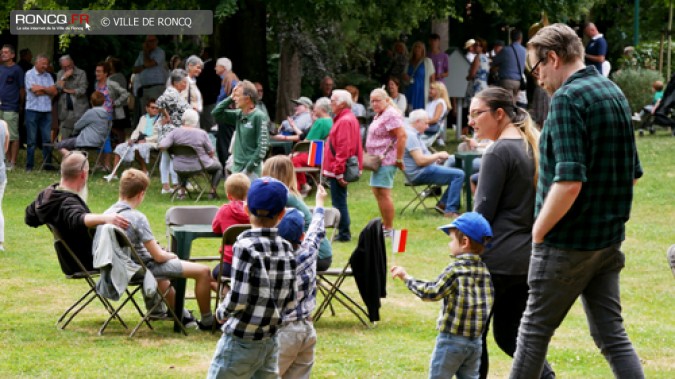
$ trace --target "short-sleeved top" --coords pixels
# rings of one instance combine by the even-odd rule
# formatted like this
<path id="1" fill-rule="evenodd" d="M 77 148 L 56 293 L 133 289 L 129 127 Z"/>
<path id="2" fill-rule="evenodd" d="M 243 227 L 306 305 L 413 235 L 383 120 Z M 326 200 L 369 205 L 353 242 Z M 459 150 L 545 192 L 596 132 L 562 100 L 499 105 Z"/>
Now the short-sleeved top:
<path id="1" fill-rule="evenodd" d="M 428 56 L 432 61 L 435 69 L 436 74 L 445 73 L 449 71 L 448 59 L 448 55 L 442 52 L 441 53 L 433 54 L 429 51 Z M 438 74 L 436 81 L 443 81 L 443 78 L 440 78 Z"/>
<path id="2" fill-rule="evenodd" d="M 544 238 L 545 244 L 562 249 L 598 250 L 620 242 L 625 238 L 625 223 L 629 218 L 633 194 L 633 180 L 642 176 L 642 170 L 637 152 L 629 105 L 621 90 L 611 81 L 603 76 L 591 65 L 571 75 L 553 95 L 550 104 L 550 110 L 540 136 L 540 153 L 539 176 L 535 207 L 535 217 L 539 214 L 552 185 L 557 182 L 571 181 L 583 183 L 579 194 L 569 210 Z"/>
<path id="3" fill-rule="evenodd" d="M 166 135 L 175 128 L 180 128 L 182 125 L 182 118 L 184 111 L 190 108 L 189 104 L 185 101 L 177 90 L 172 86 L 168 86 L 164 92 L 156 101 L 158 108 L 167 110 L 170 118 L 170 123 L 160 127 L 159 134 L 160 141 Z"/>
<path id="4" fill-rule="evenodd" d="M 515 42 L 512 44 L 505 47 L 497 54 L 493 60 L 493 65 L 498 66 L 499 68 L 499 76 L 501 79 L 514 80 L 520 80 L 521 76 L 524 71 L 524 68 L 526 56 L 526 50 L 520 43 Z M 515 48 L 515 54 L 513 53 Z"/>
<path id="5" fill-rule="evenodd" d="M 392 144 L 382 162 L 383 166 L 394 165 L 396 161 L 396 137 L 390 136 L 390 131 L 399 128 L 404 127 L 404 122 L 403 117 L 396 107 L 390 105 L 381 113 L 376 115 L 368 130 L 368 135 L 366 143 L 366 149 L 369 154 L 380 155 L 384 153 L 388 145 Z"/>
<path id="6" fill-rule="evenodd" d="M 333 124 L 333 120 L 329 117 L 321 118 L 316 119 L 305 139 L 310 141 L 319 140 L 324 140 L 328 137 L 331 128 Z"/>
<path id="7" fill-rule="evenodd" d="M 173 145 L 188 145 L 194 148 L 200 160 L 205 167 L 210 167 L 216 161 L 208 154 L 215 152 L 206 132 L 198 127 L 182 127 L 172 130 L 160 143 L 160 148 L 167 148 Z M 181 156 L 176 156 L 173 158 L 174 170 L 180 172 L 201 170 L 199 163 L 191 157 Z"/>
<path id="8" fill-rule="evenodd" d="M 105 211 L 104 214 L 110 214 L 121 213 L 129 222 L 129 227 L 124 231 L 141 259 L 146 263 L 153 261 L 153 258 L 145 247 L 144 243 L 155 239 L 148 220 L 144 214 L 134 209 L 127 203 L 123 201 L 118 201 Z"/>
<path id="9" fill-rule="evenodd" d="M 597 55 L 606 56 L 608 47 L 607 42 L 604 38 L 602 34 L 598 34 L 594 38 L 590 40 L 586 48 L 585 53 L 589 55 Z M 594 62 L 587 59 L 585 61 L 586 65 L 590 65 L 595 66 L 598 72 L 602 73 L 602 62 Z"/>
<path id="10" fill-rule="evenodd" d="M 46 71 L 41 74 L 34 67 L 28 71 L 25 76 L 26 98 L 26 104 L 25 109 L 28 110 L 42 112 L 50 112 L 52 107 L 51 104 L 51 97 L 48 95 L 36 95 L 30 89 L 34 84 L 47 87 L 54 85 L 54 81 L 51 75 Z"/>
<path id="11" fill-rule="evenodd" d="M 405 131 L 407 135 L 406 145 L 403 158 L 405 172 L 409 179 L 413 181 L 421 174 L 425 167 L 421 166 L 418 166 L 411 154 L 412 151 L 421 150 L 422 155 L 429 155 L 430 153 L 426 145 L 421 138 L 421 134 L 411 127 L 406 127 Z"/>
<path id="12" fill-rule="evenodd" d="M 137 79 L 140 86 L 148 86 L 164 84 L 166 79 L 165 62 L 165 52 L 157 46 L 149 55 L 151 59 L 155 61 L 157 65 L 149 68 L 145 68 L 137 75 Z M 141 51 L 138 56 L 133 66 L 142 66 L 144 62 L 143 50 Z"/>
<path id="13" fill-rule="evenodd" d="M 15 64 L 10 67 L 4 65 L 0 65 L 0 111 L 9 111 L 18 112 L 20 103 L 20 89 L 24 87 L 24 73 L 20 66 Z"/>

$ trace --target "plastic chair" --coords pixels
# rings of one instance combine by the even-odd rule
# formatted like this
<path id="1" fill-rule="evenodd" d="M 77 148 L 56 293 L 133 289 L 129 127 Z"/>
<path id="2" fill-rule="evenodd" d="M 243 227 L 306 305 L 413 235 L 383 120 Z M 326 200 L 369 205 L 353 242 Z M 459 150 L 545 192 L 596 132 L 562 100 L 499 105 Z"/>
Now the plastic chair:
<path id="1" fill-rule="evenodd" d="M 166 235 L 167 241 L 167 247 L 171 247 L 170 227 L 189 224 L 194 224 L 211 225 L 213 220 L 219 209 L 219 206 L 209 205 L 207 206 L 174 206 L 168 209 L 165 214 Z M 218 260 L 217 256 L 213 256 L 209 257 L 191 257 L 190 261 L 207 260 Z"/>
<path id="2" fill-rule="evenodd" d="M 228 227 L 223 234 L 220 251 L 220 257 L 219 264 L 223 264 L 225 245 L 234 245 L 238 236 L 243 232 L 251 228 L 251 224 L 236 224 Z M 232 278 L 222 275 L 222 271 L 218 270 L 221 275 L 218 275 L 217 282 L 217 296 L 213 314 L 216 314 L 218 306 L 224 299 L 223 291 L 226 285 L 229 289 L 229 284 Z M 217 323 L 214 322 L 212 332 L 215 332 Z"/>

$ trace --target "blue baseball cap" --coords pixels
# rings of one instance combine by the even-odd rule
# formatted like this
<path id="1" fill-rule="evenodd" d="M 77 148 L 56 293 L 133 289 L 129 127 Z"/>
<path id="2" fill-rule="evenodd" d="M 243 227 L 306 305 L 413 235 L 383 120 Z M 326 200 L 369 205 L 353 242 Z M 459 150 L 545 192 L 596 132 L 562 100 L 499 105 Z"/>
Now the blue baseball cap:
<path id="1" fill-rule="evenodd" d="M 279 235 L 293 244 L 299 245 L 301 242 L 302 235 L 304 231 L 304 218 L 301 212 L 296 209 L 289 209 L 277 226 Z"/>
<path id="2" fill-rule="evenodd" d="M 476 212 L 466 212 L 460 216 L 451 223 L 437 228 L 449 235 L 451 229 L 457 229 L 472 240 L 482 245 L 488 246 L 487 244 L 493 236 L 490 225 L 486 219 L 480 214 Z"/>
<path id="3" fill-rule="evenodd" d="M 288 189 L 283 183 L 276 179 L 268 177 L 263 177 L 253 181 L 247 195 L 247 205 L 250 213 L 258 217 L 274 218 L 285 208 L 288 197 Z"/>

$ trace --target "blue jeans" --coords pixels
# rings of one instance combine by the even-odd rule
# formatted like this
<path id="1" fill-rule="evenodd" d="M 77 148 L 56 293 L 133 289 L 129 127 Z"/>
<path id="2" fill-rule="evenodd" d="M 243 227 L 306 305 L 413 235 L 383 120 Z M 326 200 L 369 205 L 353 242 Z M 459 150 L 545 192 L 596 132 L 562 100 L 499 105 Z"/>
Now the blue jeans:
<path id="1" fill-rule="evenodd" d="M 25 110 L 25 120 L 27 135 L 27 151 L 26 168 L 31 170 L 34 166 L 34 155 L 36 144 L 37 134 L 39 131 L 42 141 L 42 150 L 43 160 L 47 163 L 51 163 L 51 149 L 45 145 L 51 143 L 51 112 L 42 112 L 30 110 Z"/>
<path id="2" fill-rule="evenodd" d="M 338 181 L 334 178 L 329 178 L 332 206 L 340 212 L 340 221 L 338 227 L 338 233 L 337 238 L 351 238 L 350 225 L 350 217 L 347 205 L 347 188 L 339 185 Z"/>
<path id="3" fill-rule="evenodd" d="M 441 203 L 445 204 L 445 212 L 459 212 L 460 207 L 461 191 L 465 174 L 461 169 L 446 167 L 434 164 L 425 167 L 419 175 L 413 180 L 413 184 L 427 184 L 448 185 L 441 199 Z"/>
<path id="4" fill-rule="evenodd" d="M 638 357 L 625 331 L 621 314 L 619 274 L 625 263 L 625 256 L 620 250 L 620 244 L 594 251 L 564 250 L 540 244 L 534 244 L 529 268 L 528 279 L 530 290 L 527 306 L 520 325 L 517 342 L 517 346 L 510 378 L 518 379 L 539 378 L 543 367 L 548 345 L 555 331 L 562 322 L 577 298 L 581 296 L 591 335 L 610 365 L 616 378 L 644 378 L 644 374 Z"/>
<path id="5" fill-rule="evenodd" d="M 207 374 L 207 378 L 211 379 L 216 378 L 239 379 L 258 378 L 267 378 L 274 379 L 278 378 L 278 344 L 277 337 L 274 337 L 262 340 L 246 340 L 227 334 L 223 334 L 217 344 L 216 350 Z"/>
<path id="6" fill-rule="evenodd" d="M 482 342 L 480 337 L 474 339 L 441 332 L 437 337 L 436 344 L 433 350 L 429 375 L 429 379 L 442 378 L 452 378 L 455 374 L 458 379 L 477 379 L 479 376 L 479 368 L 482 349 Z"/>

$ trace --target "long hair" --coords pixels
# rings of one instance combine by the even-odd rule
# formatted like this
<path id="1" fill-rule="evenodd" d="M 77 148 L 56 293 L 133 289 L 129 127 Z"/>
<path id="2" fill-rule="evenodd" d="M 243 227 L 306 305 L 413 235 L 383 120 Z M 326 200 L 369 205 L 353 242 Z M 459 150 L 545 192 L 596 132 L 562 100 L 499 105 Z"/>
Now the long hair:
<path id="1" fill-rule="evenodd" d="M 416 41 L 415 44 L 414 42 L 410 51 L 410 61 L 409 61 L 411 65 L 414 65 L 426 58 L 426 48 L 424 43 L 420 41 Z M 422 53 L 420 57 L 416 57 L 419 59 L 415 61 L 415 48 L 420 45 L 422 49 Z"/>
<path id="2" fill-rule="evenodd" d="M 441 82 L 437 81 L 432 82 L 430 86 L 438 91 L 438 97 L 442 99 L 446 105 L 447 112 L 449 112 L 452 108 L 449 98 L 446 86 Z"/>
<path id="3" fill-rule="evenodd" d="M 499 87 L 488 87 L 474 96 L 483 101 L 493 112 L 500 108 L 504 111 L 510 121 L 517 129 L 523 138 L 527 153 L 531 150 L 534 160 L 534 185 L 536 186 L 538 180 L 539 162 L 539 149 L 538 144 L 540 132 L 536 127 L 528 112 L 521 108 L 516 106 L 512 92 Z"/>
<path id="4" fill-rule="evenodd" d="M 262 176 L 268 176 L 279 180 L 287 186 L 290 192 L 297 196 L 301 196 L 297 188 L 297 182 L 296 175 L 292 161 L 288 156 L 282 155 L 277 155 L 266 160 L 263 165 L 262 172 Z"/>

